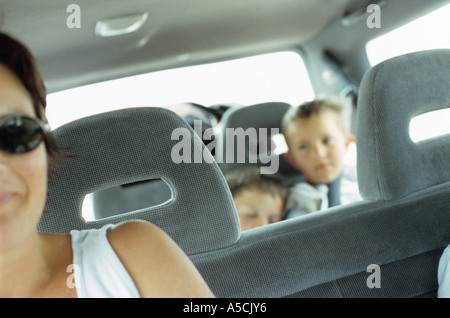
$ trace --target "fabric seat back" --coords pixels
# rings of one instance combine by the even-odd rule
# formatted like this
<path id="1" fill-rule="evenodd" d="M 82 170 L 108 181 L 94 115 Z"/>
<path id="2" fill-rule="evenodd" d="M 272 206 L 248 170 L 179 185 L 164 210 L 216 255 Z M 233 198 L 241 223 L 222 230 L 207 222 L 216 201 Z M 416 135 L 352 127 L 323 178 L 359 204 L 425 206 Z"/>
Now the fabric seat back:
<path id="1" fill-rule="evenodd" d="M 57 140 L 66 150 L 66 156 L 60 166 L 56 168 L 56 175 L 50 182 L 46 207 L 47 212 L 42 215 L 38 228 L 41 232 L 66 233 L 73 229 L 98 228 L 107 223 L 117 223 L 132 219 L 142 219 L 154 223 L 167 233 L 189 254 L 203 252 L 213 249 L 223 248 L 236 242 L 239 236 L 239 224 L 232 197 L 221 171 L 200 139 L 183 119 L 173 112 L 163 108 L 139 107 L 99 114 L 72 122 L 60 127 L 54 131 Z M 155 206 L 142 208 L 132 212 L 87 222 L 82 216 L 82 202 L 89 193 L 147 180 L 161 180 L 170 188 L 171 196 L 167 201 Z M 183 152 L 189 151 L 189 158 L 183 162 L 178 162 Z M 198 164 L 193 161 L 200 154 L 203 160 Z"/>

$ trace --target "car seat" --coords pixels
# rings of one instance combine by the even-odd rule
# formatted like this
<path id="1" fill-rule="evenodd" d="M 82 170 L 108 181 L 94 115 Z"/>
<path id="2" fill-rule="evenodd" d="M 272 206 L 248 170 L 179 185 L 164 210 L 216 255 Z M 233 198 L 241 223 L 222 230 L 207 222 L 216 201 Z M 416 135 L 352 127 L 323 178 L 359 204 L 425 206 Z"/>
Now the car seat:
<path id="1" fill-rule="evenodd" d="M 216 156 L 220 167 L 224 173 L 231 170 L 253 166 L 266 166 L 260 159 L 260 155 L 259 150 L 260 148 L 259 141 L 265 142 L 267 145 L 268 154 L 261 155 L 268 155 L 278 160 L 279 166 L 278 172 L 284 176 L 290 184 L 304 180 L 304 177 L 297 171 L 284 159 L 283 154 L 278 153 L 271 149 L 271 136 L 271 129 L 277 129 L 281 134 L 281 122 L 284 115 L 291 105 L 283 102 L 268 102 L 245 106 L 233 107 L 226 110 L 222 118 L 222 125 L 220 137 L 218 138 Z M 231 144 L 227 133 L 227 129 L 236 129 L 241 128 L 245 131 L 249 128 L 255 129 L 256 135 L 256 140 L 247 140 L 244 147 L 239 150 L 237 141 L 233 143 L 234 147 L 226 147 Z M 238 162 L 238 155 L 243 155 L 244 162 Z M 250 161 L 252 155 L 256 162 Z M 266 135 L 261 135 L 265 132 L 261 128 L 266 129 Z M 232 155 L 229 151 L 233 151 Z"/>
<path id="2" fill-rule="evenodd" d="M 187 123 L 175 113 L 167 109 L 154 107 L 140 107 L 109 112 L 80 119 L 57 128 L 54 132 L 56 139 L 67 151 L 59 167 L 54 167 L 55 175 L 49 184 L 48 195 L 44 213 L 38 225 L 38 231 L 50 233 L 67 233 L 73 229 L 98 228 L 108 223 L 117 223 L 133 219 L 141 219 L 154 223 L 170 235 L 179 246 L 188 254 L 203 252 L 225 247 L 236 242 L 240 234 L 240 228 L 232 197 L 225 180 L 219 168 L 208 151 L 203 152 L 205 146 Z M 170 190 L 171 195 L 168 200 L 155 206 L 143 207 L 137 210 L 97 220 L 87 221 L 82 217 L 82 205 L 86 195 L 97 191 L 140 182 L 147 180 L 158 180 L 165 183 Z M 183 162 L 175 163 L 172 157 L 174 147 L 182 141 L 191 147 L 192 153 L 200 152 L 208 162 L 196 163 Z M 185 139 L 172 138 L 173 132 L 181 130 Z"/>

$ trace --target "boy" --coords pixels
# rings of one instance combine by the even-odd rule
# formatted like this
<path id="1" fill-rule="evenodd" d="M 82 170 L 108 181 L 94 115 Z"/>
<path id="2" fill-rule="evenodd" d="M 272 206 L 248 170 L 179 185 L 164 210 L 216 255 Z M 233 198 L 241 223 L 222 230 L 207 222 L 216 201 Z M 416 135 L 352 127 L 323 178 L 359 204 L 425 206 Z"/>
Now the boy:
<path id="1" fill-rule="evenodd" d="M 287 205 L 287 210 L 296 209 L 298 213 L 291 213 L 289 217 L 300 215 L 324 209 L 328 207 L 360 200 L 359 192 L 356 181 L 356 176 L 350 177 L 343 172 L 344 164 L 344 157 L 350 144 L 355 141 L 355 136 L 346 133 L 342 104 L 332 100 L 320 99 L 291 108 L 285 115 L 282 122 L 282 131 L 289 149 L 285 157 L 288 162 L 305 177 L 307 182 L 294 185 L 290 190 L 290 199 Z"/>
<path id="2" fill-rule="evenodd" d="M 283 220 L 285 203 L 288 192 L 288 187 L 284 180 L 281 176 L 274 174 L 260 174 L 258 169 L 248 168 L 246 169 L 239 169 L 227 172 L 225 176 L 231 191 L 238 214 L 242 231 L 243 231 Z"/>

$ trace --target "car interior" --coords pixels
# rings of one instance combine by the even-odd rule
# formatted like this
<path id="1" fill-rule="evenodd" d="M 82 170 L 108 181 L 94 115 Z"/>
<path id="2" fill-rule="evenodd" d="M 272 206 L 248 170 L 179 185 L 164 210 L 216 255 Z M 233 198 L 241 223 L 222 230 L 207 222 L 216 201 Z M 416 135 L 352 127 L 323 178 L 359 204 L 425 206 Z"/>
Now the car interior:
<path id="1" fill-rule="evenodd" d="M 362 200 L 241 232 L 237 211 L 223 173 L 233 169 L 254 166 L 267 167 L 267 158 L 261 158 L 261 147 L 280 163 L 278 171 L 292 184 L 305 179 L 285 159 L 268 134 L 273 129 L 280 133 L 282 116 L 294 104 L 286 99 L 249 102 L 225 100 L 207 104 L 199 100 L 185 100 L 161 105 L 132 103 L 67 120 L 52 131 L 66 150 L 66 155 L 49 185 L 47 202 L 37 230 L 47 233 L 67 233 L 74 229 L 99 228 L 106 224 L 138 219 L 149 221 L 164 230 L 188 255 L 216 296 L 222 298 L 437 298 L 437 268 L 443 251 L 450 243 L 450 168 L 450 132 L 418 142 L 411 139 L 411 121 L 421 114 L 450 109 L 450 44 L 399 54 L 373 64 L 368 59 L 367 43 L 433 12 L 450 8 L 447 0 L 385 0 L 371 1 L 349 0 L 323 1 L 292 0 L 166 1 L 142 0 L 77 0 L 72 3 L 55 0 L 20 1 L 0 0 L 0 30 L 16 37 L 28 46 L 36 57 L 49 94 L 104 81 L 285 51 L 294 52 L 302 58 L 315 96 L 337 97 L 344 101 L 349 130 L 356 136 L 356 161 L 357 179 Z M 243 150 L 228 147 L 227 130 L 231 128 L 254 129 L 258 132 L 256 145 L 245 144 Z M 88 220 L 82 213 L 87 196 L 92 197 L 94 217 Z M 174 148 L 182 145 L 190 160 L 174 161 Z M 381 285 L 373 286 L 369 282 L 374 268 L 380 272 Z M 177 86 L 164 88 L 164 95 L 177 96 Z M 449 23 L 439 26 L 443 37 L 448 33 Z M 424 42 L 427 35 L 417 34 L 412 41 Z M 153 95 L 152 86 L 144 88 L 147 95 Z M 130 94 L 124 87 L 120 94 Z"/>

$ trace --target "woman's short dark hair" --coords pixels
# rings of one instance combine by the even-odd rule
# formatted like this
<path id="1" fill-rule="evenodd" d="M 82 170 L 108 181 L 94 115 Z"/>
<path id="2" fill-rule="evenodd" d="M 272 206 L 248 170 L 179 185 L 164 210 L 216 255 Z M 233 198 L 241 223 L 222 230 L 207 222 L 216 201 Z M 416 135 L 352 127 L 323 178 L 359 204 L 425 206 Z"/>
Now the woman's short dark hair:
<path id="1" fill-rule="evenodd" d="M 0 64 L 4 66 L 14 74 L 16 75 L 30 95 L 36 116 L 45 122 L 45 119 L 43 115 L 46 107 L 46 99 L 47 91 L 39 70 L 35 59 L 27 47 L 12 37 L 4 33 L 0 32 Z M 49 160 L 49 162 L 56 161 L 60 154 L 60 148 L 50 133 L 45 136 L 44 140 Z"/>

